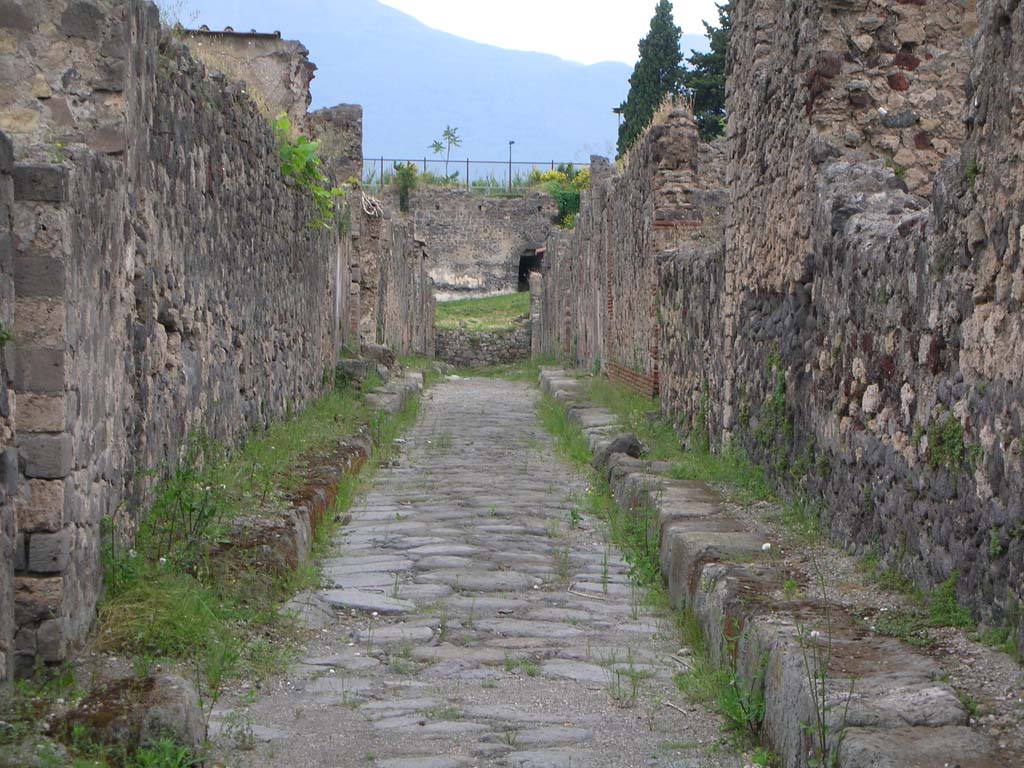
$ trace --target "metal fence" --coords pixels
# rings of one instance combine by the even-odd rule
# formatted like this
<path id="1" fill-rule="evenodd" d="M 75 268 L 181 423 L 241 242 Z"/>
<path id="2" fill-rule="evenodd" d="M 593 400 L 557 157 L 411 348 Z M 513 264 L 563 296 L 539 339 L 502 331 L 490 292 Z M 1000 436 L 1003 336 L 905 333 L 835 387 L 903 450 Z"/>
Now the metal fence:
<path id="1" fill-rule="evenodd" d="M 487 195 L 522 195 L 528 192 L 537 174 L 552 170 L 571 168 L 577 170 L 589 168 L 589 163 L 549 161 L 491 161 L 464 159 L 425 158 L 420 159 L 379 157 L 363 159 L 363 186 L 369 190 L 379 192 L 393 181 L 395 166 L 399 164 L 412 164 L 417 167 L 421 182 L 429 186 L 445 186 L 465 189 Z"/>

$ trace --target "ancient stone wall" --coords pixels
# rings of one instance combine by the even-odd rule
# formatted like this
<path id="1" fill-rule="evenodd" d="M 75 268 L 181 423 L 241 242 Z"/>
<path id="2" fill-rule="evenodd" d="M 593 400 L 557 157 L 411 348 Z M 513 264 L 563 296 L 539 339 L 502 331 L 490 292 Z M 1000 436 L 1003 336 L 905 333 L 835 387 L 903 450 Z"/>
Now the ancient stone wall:
<path id="1" fill-rule="evenodd" d="M 413 192 L 409 217 L 413 220 L 417 236 L 424 240 L 431 260 L 430 274 L 442 299 L 514 291 L 518 290 L 520 260 L 525 251 L 531 255 L 544 246 L 557 214 L 557 206 L 548 194 L 536 193 L 521 197 L 488 197 L 459 189 L 428 188 Z"/>
<path id="2" fill-rule="evenodd" d="M 659 317 L 659 270 L 657 256 L 671 246 L 690 239 L 703 230 L 706 185 L 698 173 L 697 129 L 687 106 L 667 104 L 630 155 L 621 174 L 602 158 L 591 158 L 591 188 L 584 193 L 575 229 L 570 237 L 560 234 L 549 239 L 544 262 L 544 282 L 540 348 L 544 353 L 574 357 L 591 368 L 599 364 L 610 376 L 652 396 L 659 391 L 661 344 Z M 704 149 L 709 174 L 721 169 L 720 151 Z"/>
<path id="3" fill-rule="evenodd" d="M 1022 246 L 1021 93 L 1015 85 L 1024 72 L 1024 10 L 1015 2 L 967 3 L 806 3 L 766 0 L 734 4 L 730 76 L 728 199 L 711 190 L 694 204 L 704 223 L 658 257 L 661 407 L 697 442 L 719 448 L 735 440 L 787 487 L 808 492 L 832 537 L 853 549 L 874 552 L 928 589 L 958 572 L 958 596 L 988 622 L 1018 618 L 1024 567 L 1020 371 L 1023 367 L 1020 262 Z M 588 277 L 608 267 L 587 254 L 597 229 L 583 216 L 566 258 L 551 259 L 536 297 L 542 337 L 535 351 L 564 354 L 587 366 L 648 322 L 649 306 L 636 301 L 622 320 L 611 314 L 626 273 L 612 279 L 605 294 Z M 706 178 L 697 152 L 697 178 Z M 724 225 L 716 216 L 726 202 Z"/>
<path id="4" fill-rule="evenodd" d="M 211 72 L 219 72 L 234 80 L 245 82 L 247 92 L 268 118 L 273 119 L 282 113 L 287 115 L 294 129 L 299 132 L 307 132 L 309 127 L 307 111 L 311 102 L 310 87 L 316 68 L 308 59 L 309 52 L 299 41 L 282 40 L 280 32 L 267 33 L 234 31 L 231 27 L 220 32 L 204 28 L 196 30 L 184 30 L 180 34 L 195 58 L 203 62 Z"/>
<path id="5" fill-rule="evenodd" d="M 309 116 L 308 124 L 311 136 L 320 143 L 320 155 L 329 173 L 340 183 L 345 183 L 352 179 L 361 180 L 363 171 L 362 142 L 363 134 L 362 127 L 363 111 L 361 106 L 344 104 L 319 110 Z"/>
<path id="6" fill-rule="evenodd" d="M 417 239 L 408 220 L 393 217 L 388 210 L 371 216 L 361 211 L 353 216 L 353 280 L 358 283 L 358 306 L 355 310 L 358 321 L 358 337 L 360 342 L 386 345 L 402 356 L 411 354 L 432 356 L 434 347 L 434 313 L 435 301 L 427 254 L 422 241 Z"/>
<path id="7" fill-rule="evenodd" d="M 159 23 L 155 5 L 140 1 L 71 0 L 46 4 L 7 3 L 0 18 L 0 33 L 13 47 L 11 69 L 33 90 L 1 88 L 0 121 L 15 128 L 13 270 L 0 205 L 0 316 L 13 318 L 14 342 L 0 353 L 15 396 L 2 389 L 2 449 L 15 439 L 25 480 L 16 502 L 17 548 L 0 575 L 0 654 L 12 619 L 2 591 L 14 576 L 17 672 L 64 659 L 89 629 L 101 585 L 100 524 L 107 519 L 118 534 L 131 539 L 159 470 L 173 467 L 189 434 L 199 429 L 228 444 L 308 403 L 329 385 L 339 344 L 360 341 L 355 316 L 361 303 L 357 247 L 349 231 L 353 212 L 329 229 L 312 226 L 315 210 L 308 195 L 282 177 L 274 131 L 244 85 L 213 75 Z M 374 258 L 386 284 L 379 307 L 383 332 L 373 337 L 402 351 L 427 349 L 433 342 L 432 299 L 422 257 L 407 233 L 388 232 Z M 11 526 L 4 524 L 0 546 L 6 546 Z M 5 472 L 10 489 L 18 473 Z M 0 512 L 11 508 L 5 491 Z M 8 177 L 0 173 L 0 195 Z"/>
<path id="8" fill-rule="evenodd" d="M 12 366 L 8 359 L 14 350 L 7 337 L 14 327 L 14 278 L 12 220 L 14 197 L 13 171 L 14 167 L 13 147 L 6 135 L 0 132 L 0 682 L 7 680 L 13 671 L 15 630 L 14 613 L 14 570 L 16 530 L 16 496 L 21 480 L 15 443 L 16 431 L 16 416 Z"/>
<path id="9" fill-rule="evenodd" d="M 478 367 L 509 364 L 529 359 L 531 347 L 530 320 L 520 321 L 512 330 L 488 332 L 472 331 L 463 328 L 438 330 L 436 334 L 436 359 L 460 367 Z"/>

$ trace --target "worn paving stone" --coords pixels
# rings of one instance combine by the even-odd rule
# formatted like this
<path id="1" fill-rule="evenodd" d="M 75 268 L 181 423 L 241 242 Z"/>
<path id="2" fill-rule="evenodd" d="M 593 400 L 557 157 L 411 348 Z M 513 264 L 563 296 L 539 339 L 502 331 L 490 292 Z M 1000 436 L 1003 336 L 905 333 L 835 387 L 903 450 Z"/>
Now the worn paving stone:
<path id="1" fill-rule="evenodd" d="M 223 763 L 265 768 L 333 768 L 370 765 L 411 768 L 498 766 L 644 768 L 692 759 L 703 768 L 739 768 L 743 762 L 720 746 L 720 721 L 699 708 L 684 714 L 653 702 L 680 701 L 667 657 L 676 650 L 627 578 L 628 566 L 599 521 L 584 518 L 578 527 L 569 526 L 570 511 L 589 480 L 561 461 L 536 418 L 538 393 L 528 385 L 493 379 L 457 379 L 427 390 L 417 423 L 406 436 L 397 461 L 379 471 L 366 495 L 353 506 L 351 519 L 323 570 L 330 588 L 317 593 L 337 615 L 338 622 L 317 632 L 300 664 L 245 710 L 253 723 L 282 737 L 232 757 L 229 738 L 216 739 Z M 625 701 L 611 689 L 614 667 L 643 673 L 636 701 Z M 223 710 L 243 708 L 247 703 L 227 697 Z M 596 415 L 594 432 L 608 431 Z"/>

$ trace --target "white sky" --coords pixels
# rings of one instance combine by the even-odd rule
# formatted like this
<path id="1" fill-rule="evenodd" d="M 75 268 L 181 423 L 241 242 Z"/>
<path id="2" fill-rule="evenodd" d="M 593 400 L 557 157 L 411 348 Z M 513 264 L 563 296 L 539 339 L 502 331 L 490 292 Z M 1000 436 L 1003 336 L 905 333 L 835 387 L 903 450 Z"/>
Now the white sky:
<path id="1" fill-rule="evenodd" d="M 636 62 L 638 41 L 647 33 L 658 0 L 493 0 L 380 0 L 384 3 L 416 18 L 431 27 L 475 41 L 512 49 L 550 53 L 562 58 L 587 64 L 603 61 L 620 61 L 631 65 Z M 703 19 L 718 23 L 714 0 L 676 0 L 673 4 L 675 21 L 684 33 L 704 35 Z"/>

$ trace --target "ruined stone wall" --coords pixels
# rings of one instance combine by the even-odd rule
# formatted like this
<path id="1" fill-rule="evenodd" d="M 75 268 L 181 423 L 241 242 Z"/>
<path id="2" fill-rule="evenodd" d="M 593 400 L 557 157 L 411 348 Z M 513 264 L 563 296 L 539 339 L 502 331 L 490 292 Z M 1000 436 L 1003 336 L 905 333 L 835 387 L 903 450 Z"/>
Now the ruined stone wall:
<path id="1" fill-rule="evenodd" d="M 12 127 L 18 161 L 14 168 L 14 270 L 9 270 L 7 241 L 0 235 L 0 314 L 12 315 L 6 286 L 13 271 L 13 345 L 3 348 L 4 380 L 11 379 L 16 397 L 3 390 L 4 446 L 10 442 L 11 415 L 18 413 L 16 441 L 25 482 L 16 502 L 17 550 L 0 576 L 0 636 L 4 638 L 13 618 L 2 591 L 15 568 L 16 667 L 25 674 L 37 661 L 60 662 L 89 629 L 101 585 L 100 522 L 109 518 L 123 535 L 131 537 L 155 479 L 142 471 L 173 466 L 189 432 L 201 429 L 229 443 L 305 404 L 322 392 L 342 336 L 339 285 L 350 287 L 341 271 L 347 252 L 335 230 L 303 226 L 315 213 L 308 198 L 280 176 L 276 141 L 263 114 L 238 85 L 210 77 L 182 45 L 160 30 L 155 7 L 145 2 L 95 2 L 8 3 L 0 20 L 0 35 L 15 43 L 11 70 L 33 89 L 1 89 L 0 120 Z"/>
<path id="2" fill-rule="evenodd" d="M 320 155 L 329 173 L 340 183 L 344 183 L 351 179 L 361 180 L 363 167 L 363 136 L 362 125 L 363 111 L 361 106 L 345 104 L 319 110 L 309 116 L 308 124 L 311 136 L 320 143 Z"/>
<path id="3" fill-rule="evenodd" d="M 297 132 L 308 132 L 307 111 L 311 102 L 310 87 L 316 68 L 308 59 L 309 51 L 298 41 L 282 40 L 279 32 L 265 33 L 200 29 L 182 31 L 182 38 L 189 47 L 194 57 L 203 62 L 210 71 L 224 73 L 229 79 L 246 82 L 248 94 L 268 118 L 273 119 L 284 112 Z"/>
<path id="4" fill-rule="evenodd" d="M 0 683 L 8 679 L 13 672 L 15 631 L 14 612 L 14 570 L 16 530 L 16 495 L 21 481 L 15 444 L 16 432 L 16 417 L 12 367 L 7 358 L 14 351 L 5 339 L 0 339 L 0 384 Z M 0 334 L 10 334 L 14 324 L 13 219 L 14 189 L 13 174 L 14 166 L 13 147 L 6 135 L 0 132 Z"/>
<path id="5" fill-rule="evenodd" d="M 543 247 L 557 215 L 557 207 L 550 195 L 539 193 L 514 198 L 487 197 L 460 189 L 429 188 L 416 191 L 412 196 L 409 216 L 413 220 L 417 236 L 424 240 L 431 259 L 430 273 L 442 298 L 461 297 L 517 291 L 520 258 L 526 250 L 532 252 Z"/>
<path id="6" fill-rule="evenodd" d="M 472 331 L 463 328 L 438 330 L 436 334 L 436 359 L 460 367 L 479 367 L 509 364 L 529 359 L 531 348 L 530 320 L 526 319 L 518 323 L 511 330 L 490 332 Z"/>
<path id="7" fill-rule="evenodd" d="M 584 193 L 575 228 L 571 235 L 550 237 L 544 262 L 540 346 L 542 353 L 568 356 L 591 368 L 599 363 L 609 376 L 651 396 L 659 391 L 661 348 L 658 254 L 702 231 L 707 185 L 698 172 L 699 151 L 695 124 L 687 106 L 668 104 L 630 154 L 624 170 L 618 173 L 607 161 L 592 158 L 590 189 Z M 704 150 L 709 173 L 720 170 L 722 163 L 719 151 Z"/>
<path id="8" fill-rule="evenodd" d="M 711 189 L 690 198 L 704 223 L 658 256 L 661 406 L 691 440 L 717 448 L 736 440 L 782 484 L 808 492 L 833 538 L 855 550 L 880 552 L 884 563 L 912 576 L 925 589 L 959 573 L 958 597 L 989 622 L 1018 617 L 1024 566 L 1021 424 L 1024 322 L 1021 318 L 1022 180 L 1020 79 L 1024 73 L 1024 10 L 1015 2 L 965 3 L 805 3 L 765 0 L 735 3 L 730 68 L 727 198 Z M 613 314 L 620 283 L 641 272 L 642 261 L 621 273 L 589 255 L 600 230 L 584 215 L 566 256 L 549 263 L 535 301 L 543 335 L 534 350 L 567 355 L 586 365 L 629 338 L 628 327 L 644 328 L 650 314 L 643 302 L 622 303 L 631 318 L 624 322 Z M 604 268 L 612 277 L 604 294 L 593 280 Z M 698 186 L 705 155 L 696 153 Z M 629 246 L 615 256 L 629 264 Z M 644 199 L 629 201 L 640 216 Z"/>
<path id="9" fill-rule="evenodd" d="M 353 214 L 353 285 L 358 284 L 357 305 L 354 309 L 360 342 L 386 345 L 401 355 L 433 355 L 435 301 L 432 281 L 429 274 L 429 262 L 423 242 L 417 239 L 408 220 L 394 217 L 387 210 L 375 215 L 368 215 L 361 210 Z"/>

